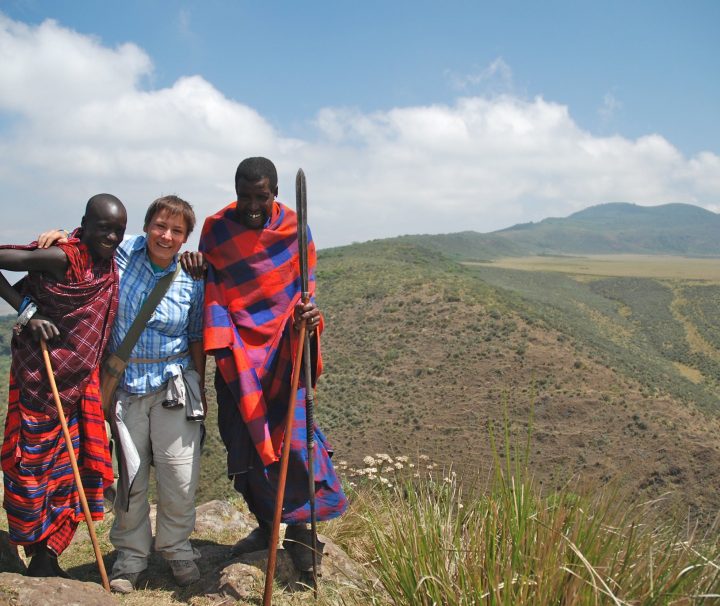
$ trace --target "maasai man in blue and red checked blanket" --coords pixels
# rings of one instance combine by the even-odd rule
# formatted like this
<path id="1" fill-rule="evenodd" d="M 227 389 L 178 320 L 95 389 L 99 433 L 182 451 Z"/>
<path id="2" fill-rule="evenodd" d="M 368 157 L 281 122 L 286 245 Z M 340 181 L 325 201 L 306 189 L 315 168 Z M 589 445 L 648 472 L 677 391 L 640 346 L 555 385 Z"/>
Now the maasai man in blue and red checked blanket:
<path id="1" fill-rule="evenodd" d="M 120 200 L 108 194 L 99 194 L 88 201 L 79 237 L 45 250 L 34 246 L 0 246 L 0 269 L 30 272 L 13 288 L 0 273 L 0 296 L 20 312 L 11 345 L 12 358 L 9 401 L 2 452 L 5 491 L 4 498 L 11 543 L 25 546 L 26 554 L 33 556 L 27 571 L 30 576 L 68 576 L 57 563 L 57 557 L 70 543 L 83 514 L 68 453 L 39 343 L 40 338 L 47 340 L 58 390 L 70 432 L 92 518 L 103 519 L 103 488 L 114 481 L 99 391 L 99 366 L 102 353 L 108 340 L 118 301 L 118 281 L 113 255 L 124 234 L 127 213 Z"/>
<path id="2" fill-rule="evenodd" d="M 237 200 L 206 220 L 200 240 L 200 249 L 209 265 L 206 285 L 204 343 L 206 352 L 215 356 L 217 367 L 215 379 L 219 409 L 219 428 L 228 453 L 228 474 L 258 520 L 259 527 L 233 547 L 234 554 L 263 549 L 268 545 L 276 498 L 280 454 L 283 441 L 292 370 L 301 321 L 305 320 L 311 333 L 314 379 L 320 374 L 322 367 L 319 343 L 322 318 L 314 301 L 303 306 L 299 273 L 296 212 L 274 200 L 277 193 L 277 174 L 273 163 L 264 158 L 249 158 L 239 165 L 236 175 Z M 305 405 L 305 384 L 301 381 L 293 423 L 287 481 L 283 504 L 282 521 L 288 524 L 285 543 L 298 570 L 311 570 L 310 537 L 306 524 L 310 519 L 308 487 Z M 347 502 L 330 460 L 331 450 L 323 433 L 316 426 L 314 460 L 317 520 L 336 518 L 346 510 Z M 309 237 L 310 291 L 314 292 L 315 248 Z"/>

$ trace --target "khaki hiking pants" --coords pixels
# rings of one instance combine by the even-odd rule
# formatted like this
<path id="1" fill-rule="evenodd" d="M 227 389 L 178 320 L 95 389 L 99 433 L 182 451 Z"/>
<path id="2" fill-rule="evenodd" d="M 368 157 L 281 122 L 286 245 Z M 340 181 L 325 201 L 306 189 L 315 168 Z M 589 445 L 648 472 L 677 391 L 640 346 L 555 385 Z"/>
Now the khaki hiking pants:
<path id="1" fill-rule="evenodd" d="M 114 521 L 110 534 L 111 541 L 118 553 L 111 576 L 144 571 L 147 566 L 147 559 L 153 546 L 148 491 L 151 461 L 154 467 L 157 484 L 157 517 L 154 549 L 169 560 L 190 560 L 195 558 L 189 539 L 195 524 L 195 494 L 198 483 L 203 425 L 199 422 L 186 420 L 186 407 L 166 408 L 161 405 L 166 397 L 166 388 L 143 395 L 133 395 L 119 388 L 116 395 L 126 408 L 124 422 L 140 457 L 140 466 L 130 490 L 128 512 L 116 507 Z M 122 473 L 117 491 L 127 491 Z"/>

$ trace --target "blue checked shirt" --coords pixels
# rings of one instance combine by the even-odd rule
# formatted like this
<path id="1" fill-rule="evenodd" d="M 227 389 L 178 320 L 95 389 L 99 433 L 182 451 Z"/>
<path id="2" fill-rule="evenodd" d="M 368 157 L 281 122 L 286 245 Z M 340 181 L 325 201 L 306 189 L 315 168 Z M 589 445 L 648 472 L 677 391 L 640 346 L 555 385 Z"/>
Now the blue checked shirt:
<path id="1" fill-rule="evenodd" d="M 186 355 L 166 361 L 129 363 L 119 385 L 130 393 L 143 394 L 160 389 L 170 378 L 177 375 L 190 365 L 189 343 L 202 340 L 204 285 L 203 280 L 193 280 L 188 274 L 181 270 L 152 315 L 131 353 L 131 359 L 136 358 L 159 360 L 187 351 Z M 132 236 L 123 240 L 115 255 L 120 276 L 119 305 L 108 350 L 115 352 L 119 347 L 147 297 L 162 276 L 175 271 L 177 258 L 162 272 L 154 273 L 147 254 L 145 236 Z"/>

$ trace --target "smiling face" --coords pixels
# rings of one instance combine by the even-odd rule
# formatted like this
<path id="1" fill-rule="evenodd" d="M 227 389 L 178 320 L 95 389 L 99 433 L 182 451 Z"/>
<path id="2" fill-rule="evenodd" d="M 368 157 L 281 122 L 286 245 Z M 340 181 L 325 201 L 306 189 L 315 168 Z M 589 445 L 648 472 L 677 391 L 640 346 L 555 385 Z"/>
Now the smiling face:
<path id="1" fill-rule="evenodd" d="M 172 213 L 164 208 L 155 214 L 144 228 L 147 238 L 147 249 L 150 260 L 159 267 L 165 268 L 171 263 L 183 244 L 187 241 L 188 233 L 188 227 L 181 213 Z"/>
<path id="2" fill-rule="evenodd" d="M 82 231 L 81 241 L 86 244 L 92 257 L 97 260 L 102 260 L 111 258 L 124 237 L 127 217 L 125 208 L 116 197 L 105 194 L 100 194 L 89 201 L 86 211 L 81 223 Z"/>
<path id="3" fill-rule="evenodd" d="M 237 201 L 236 214 L 237 219 L 250 229 L 262 229 L 272 213 L 273 200 L 277 194 L 277 187 L 271 189 L 269 177 L 264 177 L 258 181 L 252 183 L 244 179 L 239 179 L 236 184 Z"/>

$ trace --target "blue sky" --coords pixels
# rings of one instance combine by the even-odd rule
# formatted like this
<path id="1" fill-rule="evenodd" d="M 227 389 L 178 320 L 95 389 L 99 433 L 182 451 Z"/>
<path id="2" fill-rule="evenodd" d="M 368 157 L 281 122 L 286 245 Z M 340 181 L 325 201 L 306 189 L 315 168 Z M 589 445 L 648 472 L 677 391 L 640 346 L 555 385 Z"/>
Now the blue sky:
<path id="1" fill-rule="evenodd" d="M 69 223 L 82 212 L 81 202 L 100 190 L 119 194 L 131 211 L 131 230 L 137 231 L 145 207 L 156 196 L 173 192 L 188 198 L 202 217 L 231 201 L 234 166 L 246 155 L 269 155 L 281 168 L 280 198 L 291 204 L 293 172 L 302 165 L 308 175 L 310 220 L 320 247 L 397 234 L 494 230 L 519 222 L 566 215 L 589 205 L 618 200 L 647 204 L 681 201 L 720 211 L 720 35 L 720 2 L 349 2 L 111 2 L 0 0 L 0 151 L 10 160 L 0 171 L 0 195 L 11 220 L 0 227 L 0 241 L 23 241 L 42 227 Z"/>

